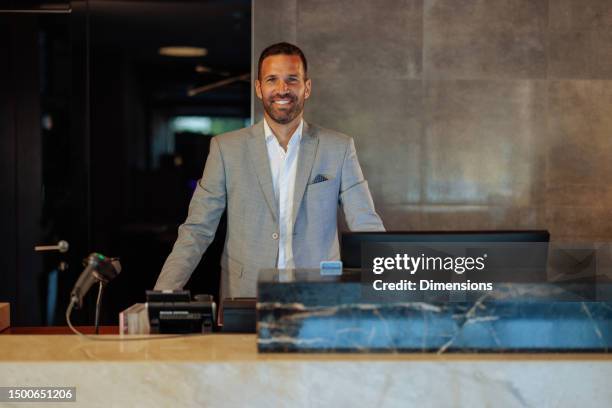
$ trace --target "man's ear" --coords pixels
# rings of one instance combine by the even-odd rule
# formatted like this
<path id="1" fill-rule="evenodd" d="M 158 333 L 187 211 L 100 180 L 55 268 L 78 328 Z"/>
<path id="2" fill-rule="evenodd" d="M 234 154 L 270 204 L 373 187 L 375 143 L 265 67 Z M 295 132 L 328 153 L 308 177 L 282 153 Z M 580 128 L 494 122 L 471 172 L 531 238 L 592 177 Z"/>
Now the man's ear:
<path id="1" fill-rule="evenodd" d="M 311 79 L 307 79 L 305 82 L 305 91 L 304 95 L 305 99 L 308 99 L 310 97 L 311 91 Z"/>
<path id="2" fill-rule="evenodd" d="M 255 85 L 256 95 L 259 99 L 263 99 L 261 88 L 261 83 L 258 78 L 255 82 Z"/>

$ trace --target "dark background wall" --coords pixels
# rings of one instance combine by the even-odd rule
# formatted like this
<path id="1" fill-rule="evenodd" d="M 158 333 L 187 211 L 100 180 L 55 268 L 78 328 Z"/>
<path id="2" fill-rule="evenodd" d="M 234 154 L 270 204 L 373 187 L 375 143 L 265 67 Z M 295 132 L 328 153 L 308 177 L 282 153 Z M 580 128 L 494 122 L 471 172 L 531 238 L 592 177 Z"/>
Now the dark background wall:
<path id="1" fill-rule="evenodd" d="M 612 1 L 603 0 L 388 0 L 377 2 L 365 0 L 254 0 L 254 62 L 263 48 L 276 41 L 292 41 L 302 48 L 309 60 L 314 93 L 307 104 L 306 119 L 355 137 L 358 154 L 377 207 L 388 229 L 397 230 L 517 229 L 545 228 L 551 231 L 553 241 L 609 240 L 612 234 Z M 255 101 L 254 118 L 261 118 L 261 109 Z"/>
<path id="2" fill-rule="evenodd" d="M 4 56 L 0 61 L 0 163 L 0 226 L 0 249 L 0 299 L 10 297 L 18 301 L 11 304 L 11 314 L 13 318 L 28 323 L 36 322 L 42 317 L 41 301 L 42 279 L 40 258 L 30 256 L 40 236 L 40 218 L 42 197 L 41 184 L 41 165 L 40 122 L 31 118 L 40 118 L 39 101 L 38 57 L 36 26 L 36 20 L 25 15 L 10 20 L 0 15 L 0 54 Z"/>

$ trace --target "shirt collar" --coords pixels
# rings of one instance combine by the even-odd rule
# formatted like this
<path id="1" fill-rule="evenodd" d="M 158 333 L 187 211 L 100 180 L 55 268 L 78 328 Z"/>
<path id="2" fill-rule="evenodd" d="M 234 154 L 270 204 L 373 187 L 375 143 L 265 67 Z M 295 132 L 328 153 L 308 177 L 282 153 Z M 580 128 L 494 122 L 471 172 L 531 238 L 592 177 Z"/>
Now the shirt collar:
<path id="1" fill-rule="evenodd" d="M 304 122 L 302 118 L 299 125 L 292 135 L 289 141 L 289 145 L 294 145 L 300 141 L 302 136 L 303 126 Z M 274 134 L 268 124 L 265 118 L 263 119 L 264 125 L 264 132 L 266 143 L 270 142 L 271 139 L 277 140 Z"/>

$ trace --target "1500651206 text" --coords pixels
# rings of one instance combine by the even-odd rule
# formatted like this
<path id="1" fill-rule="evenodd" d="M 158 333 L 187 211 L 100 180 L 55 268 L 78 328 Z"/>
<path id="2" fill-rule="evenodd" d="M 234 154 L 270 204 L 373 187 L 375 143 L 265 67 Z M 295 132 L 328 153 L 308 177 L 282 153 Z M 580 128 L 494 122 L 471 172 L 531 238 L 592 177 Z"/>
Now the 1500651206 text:
<path id="1" fill-rule="evenodd" d="M 76 387 L 0 387 L 0 402 L 65 402 L 76 401 Z"/>

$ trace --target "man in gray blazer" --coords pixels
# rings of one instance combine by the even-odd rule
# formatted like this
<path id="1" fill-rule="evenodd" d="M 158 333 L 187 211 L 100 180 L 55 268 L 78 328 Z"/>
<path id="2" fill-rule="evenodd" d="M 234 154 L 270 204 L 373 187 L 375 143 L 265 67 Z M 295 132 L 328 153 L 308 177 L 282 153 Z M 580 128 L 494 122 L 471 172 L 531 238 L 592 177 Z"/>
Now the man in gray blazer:
<path id="1" fill-rule="evenodd" d="M 321 261 L 340 259 L 337 225 L 338 204 L 342 209 L 349 228 L 353 231 L 385 231 L 380 217 L 376 214 L 372 198 L 358 162 L 353 139 L 348 136 L 307 123 L 302 119 L 305 100 L 310 97 L 311 81 L 307 75 L 307 62 L 301 50 L 292 44 L 278 43 L 265 49 L 259 58 L 256 92 L 264 107 L 264 120 L 251 127 L 213 137 L 202 178 L 197 185 L 190 204 L 187 219 L 179 228 L 178 238 L 161 271 L 154 289 L 178 289 L 184 286 L 214 237 L 220 219 L 227 206 L 227 234 L 222 258 L 221 297 L 255 297 L 258 270 L 265 268 L 318 268 Z"/>

